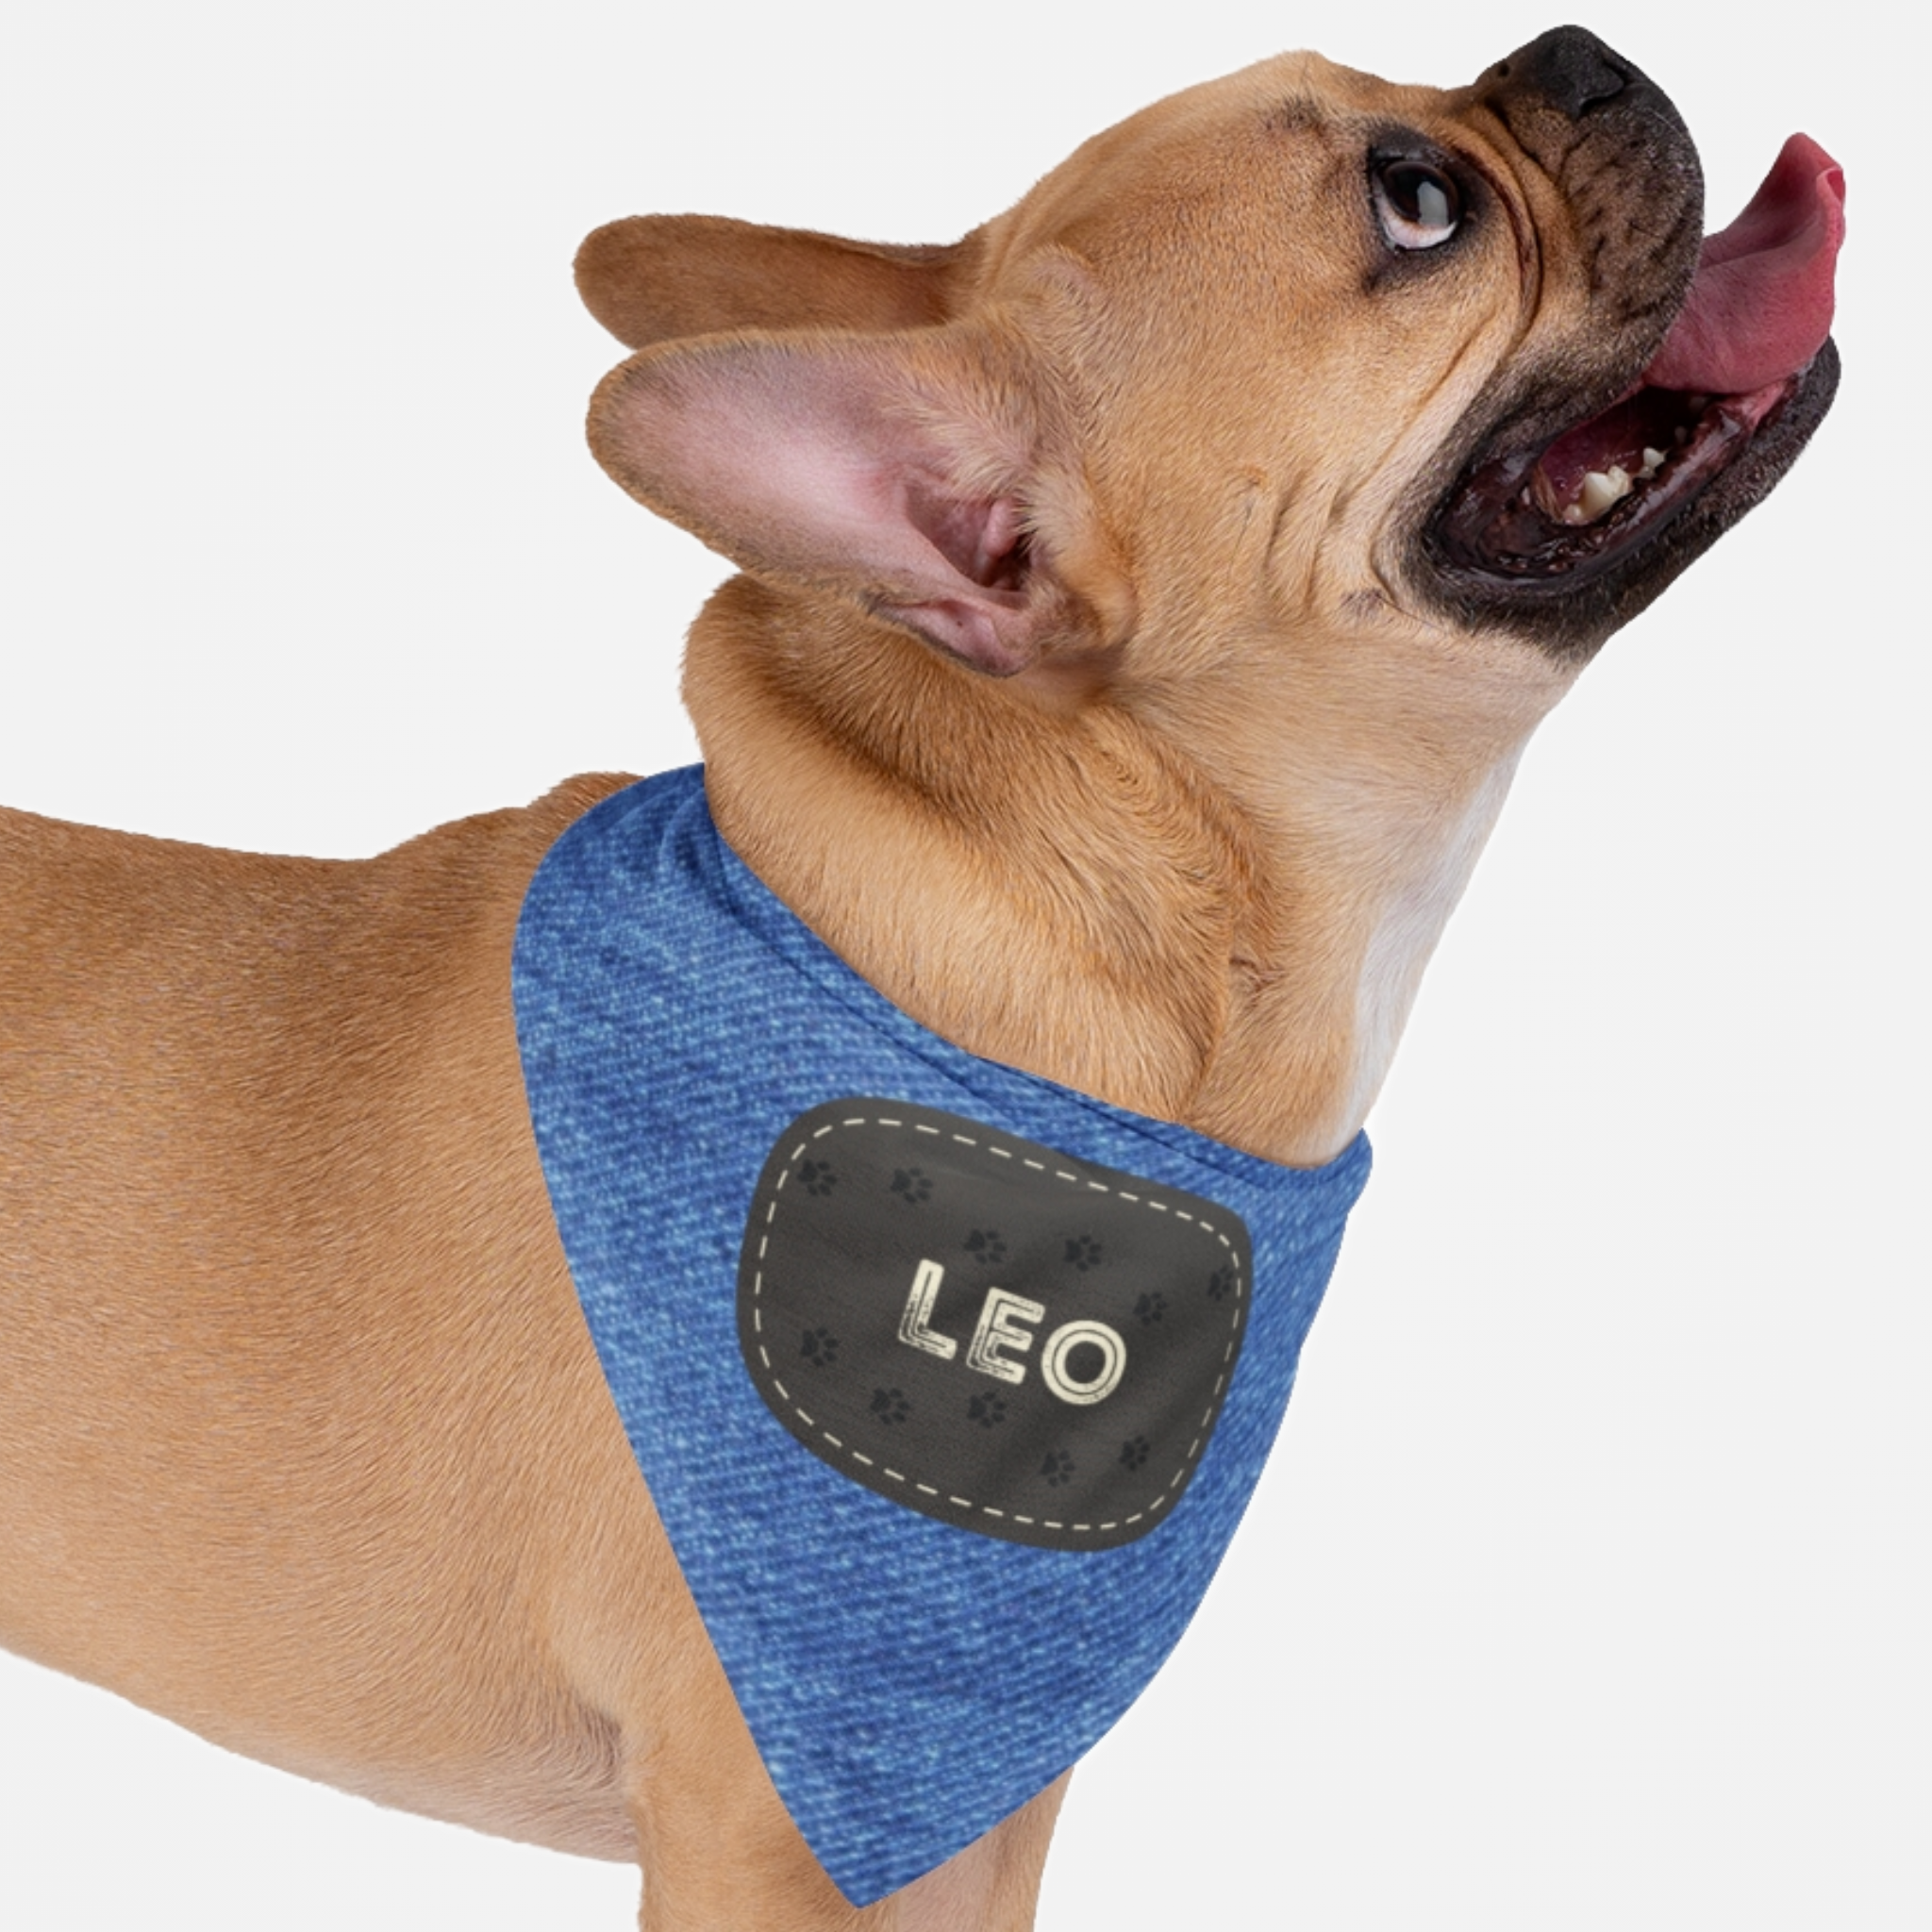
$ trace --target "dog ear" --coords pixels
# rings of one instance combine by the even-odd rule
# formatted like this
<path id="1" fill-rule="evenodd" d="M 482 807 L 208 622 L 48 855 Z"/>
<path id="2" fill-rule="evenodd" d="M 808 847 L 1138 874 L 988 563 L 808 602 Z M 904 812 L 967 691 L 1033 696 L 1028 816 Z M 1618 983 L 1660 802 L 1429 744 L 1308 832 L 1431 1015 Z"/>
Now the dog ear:
<path id="1" fill-rule="evenodd" d="M 634 358 L 607 376 L 591 404 L 590 441 L 599 461 L 627 491 L 756 575 L 840 591 L 979 669 L 1002 676 L 1026 668 L 1050 645 L 1110 641 L 1121 617 L 1105 618 L 1093 584 L 1111 580 L 1076 474 L 1053 458 L 1058 438 L 1035 375 L 1018 366 L 1020 354 L 979 327 L 884 336 L 746 336 L 669 343 Z"/>
<path id="2" fill-rule="evenodd" d="M 672 339 L 717 332 L 816 326 L 881 332 L 941 324 L 956 311 L 957 292 L 970 278 L 980 249 L 977 234 L 951 246 L 918 247 L 871 243 L 709 216 L 642 216 L 617 221 L 596 230 L 583 243 L 575 261 L 577 288 L 591 314 L 624 343 L 637 349 Z"/>

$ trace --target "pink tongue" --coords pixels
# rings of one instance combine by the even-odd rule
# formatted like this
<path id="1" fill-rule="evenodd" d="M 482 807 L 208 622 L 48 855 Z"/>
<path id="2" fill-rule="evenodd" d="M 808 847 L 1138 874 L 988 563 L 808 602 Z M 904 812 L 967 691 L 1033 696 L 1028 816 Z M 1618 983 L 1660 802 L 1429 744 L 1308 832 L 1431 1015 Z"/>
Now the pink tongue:
<path id="1" fill-rule="evenodd" d="M 1833 310 L 1833 269 L 1844 231 L 1842 171 L 1818 144 L 1800 133 L 1790 138 L 1758 192 L 1731 225 L 1705 240 L 1689 301 L 1642 380 L 1652 387 L 1683 391 L 1737 394 L 1789 377 L 1808 363 L 1828 335 Z"/>

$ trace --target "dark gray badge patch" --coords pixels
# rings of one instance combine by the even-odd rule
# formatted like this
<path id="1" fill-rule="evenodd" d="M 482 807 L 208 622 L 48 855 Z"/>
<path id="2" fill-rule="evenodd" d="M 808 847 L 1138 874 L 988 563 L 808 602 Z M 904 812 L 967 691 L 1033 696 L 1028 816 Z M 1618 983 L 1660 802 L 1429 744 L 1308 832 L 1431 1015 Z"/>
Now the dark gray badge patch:
<path id="1" fill-rule="evenodd" d="M 1246 1227 L 1234 1212 L 1202 1197 L 1086 1162 L 956 1115 L 882 1099 L 847 1099 L 814 1108 L 786 1129 L 766 1162 L 749 1217 L 740 1273 L 739 1332 L 745 1362 L 767 1406 L 796 1440 L 842 1474 L 921 1513 L 999 1539 L 1053 1548 L 1097 1549 L 1133 1541 L 1162 1523 L 1191 1477 L 1219 1414 L 1246 1324 L 1252 1257 Z"/>

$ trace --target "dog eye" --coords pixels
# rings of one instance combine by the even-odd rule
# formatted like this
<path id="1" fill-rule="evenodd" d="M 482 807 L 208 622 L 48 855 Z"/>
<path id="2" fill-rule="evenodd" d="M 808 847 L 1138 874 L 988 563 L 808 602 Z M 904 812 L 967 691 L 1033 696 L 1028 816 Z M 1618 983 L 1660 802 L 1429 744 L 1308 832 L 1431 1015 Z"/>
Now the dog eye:
<path id="1" fill-rule="evenodd" d="M 1454 238 L 1463 218 L 1462 194 L 1454 180 L 1439 167 L 1412 159 L 1398 159 L 1376 163 L 1371 177 L 1376 211 L 1386 239 L 1394 249 L 1411 251 L 1434 248 Z"/>

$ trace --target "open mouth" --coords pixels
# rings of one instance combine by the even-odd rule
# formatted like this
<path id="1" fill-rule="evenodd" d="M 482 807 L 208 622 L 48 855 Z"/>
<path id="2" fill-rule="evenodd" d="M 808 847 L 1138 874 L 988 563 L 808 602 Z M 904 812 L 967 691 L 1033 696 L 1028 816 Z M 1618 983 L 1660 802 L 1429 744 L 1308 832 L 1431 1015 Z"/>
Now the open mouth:
<path id="1" fill-rule="evenodd" d="M 1824 411 L 1837 370 L 1827 341 L 1832 315 L 1834 261 L 1843 234 L 1843 174 L 1817 143 L 1794 134 L 1749 206 L 1730 226 L 1706 239 L 1687 299 L 1659 350 L 1631 387 L 1610 406 L 1539 445 L 1507 447 L 1507 428 L 1458 480 L 1433 518 L 1424 543 L 1459 586 L 1579 588 L 1634 564 L 1654 540 L 1715 493 L 1712 536 L 1768 491 Z M 1806 417 L 1793 436 L 1763 434 L 1788 415 Z M 1781 461 L 1743 460 L 1760 443 L 1776 445 Z"/>

